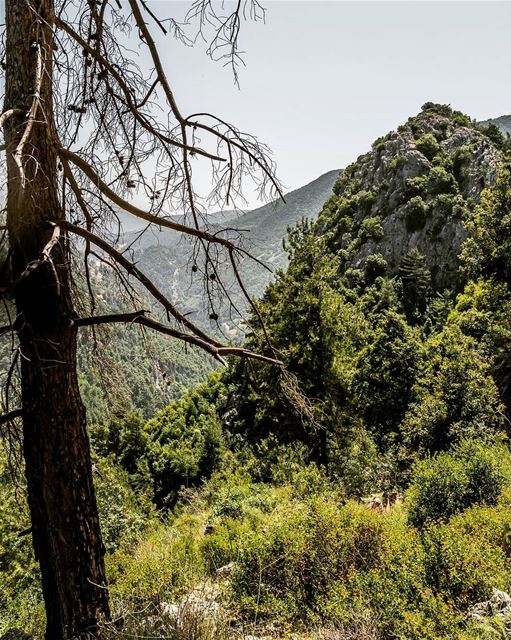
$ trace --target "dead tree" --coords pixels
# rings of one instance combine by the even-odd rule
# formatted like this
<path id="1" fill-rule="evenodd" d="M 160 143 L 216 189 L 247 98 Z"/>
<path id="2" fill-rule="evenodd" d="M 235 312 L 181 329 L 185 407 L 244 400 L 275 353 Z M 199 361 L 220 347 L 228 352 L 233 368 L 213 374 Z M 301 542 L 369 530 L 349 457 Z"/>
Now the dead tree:
<path id="1" fill-rule="evenodd" d="M 209 202 L 234 202 L 249 175 L 261 191 L 280 192 L 266 148 L 228 123 L 208 113 L 184 114 L 179 107 L 151 31 L 156 28 L 184 40 L 188 37 L 176 21 L 159 19 L 144 0 L 7 0 L 3 65 L 5 76 L 4 108 L 0 121 L 4 134 L 5 208 L 0 230 L 5 251 L 0 293 L 8 319 L 0 335 L 12 339 L 13 362 L 4 376 L 2 430 L 20 421 L 34 549 L 40 564 L 49 640 L 95 635 L 110 615 L 102 545 L 93 484 L 85 413 L 77 382 L 77 333 L 84 327 L 108 323 L 133 322 L 204 349 L 218 359 L 233 355 L 265 358 L 218 341 L 179 310 L 140 269 L 119 242 L 118 209 L 150 226 L 170 229 L 192 239 L 193 269 L 205 277 L 208 304 L 213 305 L 218 297 L 229 297 L 217 268 L 222 259 L 230 265 L 242 291 L 246 293 L 237 270 L 238 260 L 247 253 L 229 234 L 208 230 L 204 203 L 195 193 L 192 173 L 197 163 L 210 163 L 216 186 Z M 238 59 L 237 39 L 243 13 L 259 19 L 262 10 L 255 0 L 239 1 L 232 14 L 218 15 L 210 0 L 196 0 L 187 18 L 198 21 L 199 32 L 214 25 L 209 55 L 226 60 L 235 70 Z M 123 284 L 131 302 L 123 312 L 97 315 L 95 264 L 107 265 Z M 137 307 L 140 289 L 154 301 L 151 315 Z M 133 205 L 131 192 L 145 193 L 150 204 L 146 209 Z M 134 38 L 147 53 L 138 66 L 128 48 L 135 49 Z M 83 303 L 82 288 L 89 296 Z"/>

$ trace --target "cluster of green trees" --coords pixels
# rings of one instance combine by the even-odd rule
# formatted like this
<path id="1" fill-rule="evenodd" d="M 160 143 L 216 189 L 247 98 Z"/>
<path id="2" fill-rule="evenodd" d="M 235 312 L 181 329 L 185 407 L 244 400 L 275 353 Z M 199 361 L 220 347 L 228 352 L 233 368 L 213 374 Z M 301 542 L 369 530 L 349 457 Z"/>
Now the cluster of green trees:
<path id="1" fill-rule="evenodd" d="M 120 412 L 121 402 L 108 411 L 92 376 L 82 382 L 94 418 L 90 429 L 97 492 L 114 615 L 127 619 L 126 634 L 155 635 L 154 617 L 135 614 L 184 597 L 197 587 L 214 580 L 229 603 L 231 617 L 241 624 L 277 621 L 284 630 L 326 625 L 365 637 L 466 640 L 501 637 L 508 619 L 471 620 L 469 607 L 490 597 L 494 588 L 510 592 L 511 456 L 508 443 L 511 395 L 511 157 L 504 153 L 497 180 L 474 208 L 457 199 L 468 235 L 460 257 L 461 270 L 447 290 L 437 288 L 425 257 L 414 247 L 393 270 L 380 253 L 372 253 L 354 267 L 341 234 L 354 232 L 360 243 L 379 236 L 382 221 L 373 215 L 371 195 L 361 190 L 354 170 L 340 181 L 316 224 L 306 220 L 288 233 L 289 264 L 258 302 L 248 347 L 284 361 L 285 369 L 259 361 L 237 361 L 153 415 L 142 394 L 139 408 Z M 36 564 L 26 531 L 29 525 L 21 474 L 14 482 L 7 458 L 0 458 L 0 616 L 5 625 L 38 630 L 45 624 Z M 444 184 L 463 179 L 463 149 L 448 170 L 438 162 L 426 178 Z M 439 156 L 437 137 L 421 133 L 416 143 L 432 161 Z M 375 494 L 393 506 L 380 512 L 360 502 Z M 420 184 L 407 185 L 410 208 L 419 210 Z M 227 583 L 218 578 L 217 569 L 228 564 L 233 571 Z M 454 196 L 443 189 L 430 197 Z M 457 122 L 461 114 L 441 111 Z M 456 215 L 448 202 L 446 218 Z"/>
<path id="2" fill-rule="evenodd" d="M 511 160 L 504 155 L 497 182 L 483 193 L 481 204 L 463 214 L 468 234 L 461 256 L 462 274 L 452 282 L 451 290 L 436 291 L 424 256 L 414 247 L 392 274 L 381 255 L 371 254 L 357 270 L 345 263 L 343 252 L 332 241 L 328 219 L 345 206 L 346 190 L 337 185 L 336 196 L 328 201 L 317 223 L 306 221 L 290 231 L 286 246 L 290 258 L 288 267 L 266 291 L 251 322 L 255 329 L 247 344 L 251 349 L 271 355 L 277 353 L 287 366 L 286 372 L 261 362 L 237 362 L 146 422 L 136 414 L 113 419 L 91 430 L 93 443 L 102 456 L 110 456 L 138 481 L 150 486 L 159 507 L 173 505 L 181 487 L 195 486 L 213 472 L 225 451 L 257 453 L 291 445 L 304 448 L 306 460 L 320 465 L 328 476 L 346 485 L 349 495 L 362 496 L 375 491 L 400 492 L 406 487 L 413 463 L 419 458 L 445 450 L 467 438 L 489 440 L 508 431 L 511 381 L 510 329 L 511 306 L 509 248 L 511 233 Z M 419 141 L 428 153 L 434 142 L 425 135 Z M 343 175 L 339 181 L 350 191 L 357 187 Z M 266 331 L 257 329 L 261 318 Z"/>

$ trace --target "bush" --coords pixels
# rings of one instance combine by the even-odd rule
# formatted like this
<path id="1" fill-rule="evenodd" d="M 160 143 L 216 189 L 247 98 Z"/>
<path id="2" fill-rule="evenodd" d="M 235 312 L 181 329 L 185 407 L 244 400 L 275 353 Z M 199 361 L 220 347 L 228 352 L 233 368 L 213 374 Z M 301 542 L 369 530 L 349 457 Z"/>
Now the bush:
<path id="1" fill-rule="evenodd" d="M 447 524 L 443 523 L 430 526 L 423 534 L 423 541 L 425 552 L 427 582 L 435 587 L 435 591 L 461 611 L 466 611 L 469 607 L 490 597 L 493 588 L 508 590 L 511 576 L 509 560 L 498 546 L 479 537 L 467 534 L 460 525 L 459 521 L 452 521 Z"/>
<path id="2" fill-rule="evenodd" d="M 308 501 L 282 512 L 277 511 L 267 520 L 264 531 L 256 532 L 245 542 L 244 549 L 232 579 L 232 589 L 244 612 L 249 617 L 256 615 L 291 620 L 311 621 L 324 614 L 323 605 L 332 581 L 345 579 L 354 571 L 370 568 L 375 563 L 382 545 L 382 516 L 352 502 L 340 508 L 333 501 L 322 498 Z"/>
<path id="3" fill-rule="evenodd" d="M 383 255 L 376 253 L 368 256 L 364 264 L 364 273 L 366 285 L 373 284 L 376 279 L 381 276 L 384 276 L 389 265 Z"/>
<path id="4" fill-rule="evenodd" d="M 361 224 L 358 233 L 358 238 L 362 241 L 369 239 L 373 239 L 377 241 L 381 240 L 384 236 L 384 231 L 382 226 L 380 217 L 370 217 L 364 219 Z"/>
<path id="5" fill-rule="evenodd" d="M 364 615 L 377 622 L 378 638 L 405 638 L 409 640 L 437 640 L 441 637 L 457 638 L 454 633 L 462 617 L 441 596 L 434 593 L 427 581 L 425 552 L 417 532 L 408 528 L 397 511 L 383 518 L 383 534 L 377 560 L 372 567 L 349 573 L 346 579 L 331 583 L 324 605 L 325 617 L 349 628 L 355 628 L 357 619 Z"/>
<path id="6" fill-rule="evenodd" d="M 464 210 L 464 202 L 462 197 L 451 194 L 438 194 L 433 201 L 433 207 L 439 218 L 437 225 L 441 228 L 450 216 L 455 215 L 460 218 L 460 212 Z"/>
<path id="7" fill-rule="evenodd" d="M 123 546 L 114 553 L 106 557 L 107 572 L 113 608 L 126 608 L 133 611 L 138 607 L 165 601 L 172 602 L 176 597 L 183 596 L 196 586 L 206 575 L 206 567 L 200 545 L 200 529 L 204 530 L 204 517 L 188 515 L 180 518 L 173 527 L 163 524 L 157 525 L 139 544 Z"/>
<path id="8" fill-rule="evenodd" d="M 507 558 L 511 558 L 511 510 L 509 507 L 511 495 L 509 487 L 506 487 L 500 497 L 499 502 L 496 507 L 492 507 L 483 505 L 477 505 L 473 506 L 462 513 L 456 515 L 451 518 L 452 525 L 458 531 L 474 539 L 478 539 L 487 544 L 500 548 Z"/>
<path id="9" fill-rule="evenodd" d="M 405 181 L 404 194 L 406 198 L 412 198 L 416 196 L 425 196 L 427 184 L 428 184 L 429 174 L 424 174 L 416 177 L 408 178 Z"/>
<path id="10" fill-rule="evenodd" d="M 375 195 L 370 191 L 361 191 L 356 194 L 357 211 L 364 215 L 368 215 L 375 200 Z"/>
<path id="11" fill-rule="evenodd" d="M 453 114 L 452 108 L 448 105 L 437 103 L 431 102 L 433 101 L 429 101 L 422 105 L 422 111 L 427 111 L 450 118 Z"/>
<path id="12" fill-rule="evenodd" d="M 465 271 L 470 277 L 485 276 L 491 276 L 500 281 L 508 283 L 511 281 L 511 157 L 509 153 L 501 164 L 497 180 L 491 189 L 483 191 L 480 205 L 472 211 L 466 224 L 469 237 L 463 246 L 462 260 L 465 264 Z"/>
<path id="13" fill-rule="evenodd" d="M 405 208 L 405 218 L 407 231 L 412 232 L 422 229 L 424 227 L 428 213 L 428 208 L 421 196 L 415 196 L 408 201 Z"/>
<path id="14" fill-rule="evenodd" d="M 432 195 L 437 195 L 443 193 L 449 193 L 458 194 L 458 185 L 454 175 L 441 166 L 434 166 L 429 174 L 428 189 Z"/>
<path id="15" fill-rule="evenodd" d="M 434 156 L 431 162 L 433 166 L 441 166 L 445 168 L 449 172 L 453 172 L 453 160 L 450 155 L 446 155 L 448 154 L 441 152 Z"/>
<path id="16" fill-rule="evenodd" d="M 44 610 L 40 585 L 39 569 L 34 556 L 30 531 L 30 522 L 22 469 L 16 468 L 16 477 L 13 477 L 13 469 L 9 463 L 4 441 L 0 439 L 0 638 L 9 628 L 18 627 L 32 633 L 39 633 L 44 630 Z"/>
<path id="17" fill-rule="evenodd" d="M 417 149 L 431 161 L 440 151 L 440 145 L 435 137 L 432 133 L 427 133 L 422 136 L 418 139 L 416 143 Z"/>
<path id="18" fill-rule="evenodd" d="M 407 157 L 402 155 L 398 155 L 390 159 L 387 163 L 385 169 L 387 175 L 395 172 L 402 167 L 406 165 L 407 161 Z"/>
<path id="19" fill-rule="evenodd" d="M 132 543 L 136 541 L 156 518 L 156 512 L 148 494 L 141 491 L 135 492 L 129 484 L 129 477 L 126 471 L 115 466 L 108 460 L 99 460 L 95 458 L 95 464 L 98 472 L 95 476 L 95 487 L 103 542 L 107 551 L 111 552 L 118 548 L 122 540 Z"/>
<path id="20" fill-rule="evenodd" d="M 475 504 L 495 505 L 504 487 L 511 483 L 511 454 L 504 444 L 491 446 L 475 441 L 463 441 L 450 452 L 442 452 L 430 459 L 419 461 L 414 465 L 412 472 L 412 482 L 407 494 L 406 501 L 410 523 L 415 527 L 422 528 L 428 522 L 447 520 L 455 514 L 461 512 Z"/>

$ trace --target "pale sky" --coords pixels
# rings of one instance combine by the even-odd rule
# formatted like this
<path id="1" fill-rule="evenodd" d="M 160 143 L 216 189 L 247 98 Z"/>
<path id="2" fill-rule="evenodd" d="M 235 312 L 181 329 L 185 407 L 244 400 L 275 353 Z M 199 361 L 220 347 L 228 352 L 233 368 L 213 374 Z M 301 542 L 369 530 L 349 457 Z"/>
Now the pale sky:
<path id="1" fill-rule="evenodd" d="M 449 104 L 480 120 L 511 113 L 511 2 L 475 1 L 375 1 L 290 1 L 260 0 L 267 9 L 266 24 L 245 24 L 240 38 L 247 66 L 240 69 L 240 91 L 235 87 L 229 70 L 205 58 L 203 45 L 188 49 L 169 38 L 159 40 L 165 48 L 164 58 L 178 99 L 184 112 L 203 110 L 212 111 L 262 139 L 273 149 L 280 178 L 288 189 L 297 188 L 328 170 L 344 167 L 370 148 L 372 142 L 418 112 L 423 103 L 430 100 Z M 191 3 L 162 0 L 150 3 L 162 15 L 182 16 Z"/>
<path id="2" fill-rule="evenodd" d="M 511 113 L 511 1 L 425 1 L 259 0 L 267 8 L 266 23 L 244 23 L 240 39 L 246 66 L 240 69 L 240 90 L 235 86 L 230 70 L 206 58 L 203 42 L 191 49 L 160 33 L 151 25 L 182 112 L 186 114 L 199 111 L 212 112 L 260 138 L 273 149 L 279 176 L 287 191 L 300 187 L 326 171 L 344 167 L 370 148 L 371 143 L 415 114 L 426 100 L 447 103 L 479 120 Z M 148 4 L 159 15 L 183 18 L 193 1 L 149 0 Z M 133 32 L 133 50 L 139 47 Z M 226 11 L 234 3 L 226 1 Z M 249 205 L 258 205 L 251 197 Z"/>

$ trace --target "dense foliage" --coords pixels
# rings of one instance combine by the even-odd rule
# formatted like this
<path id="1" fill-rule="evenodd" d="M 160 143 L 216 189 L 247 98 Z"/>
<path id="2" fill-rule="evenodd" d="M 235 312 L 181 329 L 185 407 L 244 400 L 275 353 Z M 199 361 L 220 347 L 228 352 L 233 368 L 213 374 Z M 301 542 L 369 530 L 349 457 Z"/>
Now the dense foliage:
<path id="1" fill-rule="evenodd" d="M 503 638 L 511 615 L 473 615 L 473 607 L 501 591 L 511 592 L 511 457 L 508 440 L 511 409 L 511 167 L 506 140 L 491 128 L 482 131 L 463 114 L 429 102 L 418 117 L 373 145 L 373 150 L 342 173 L 317 222 L 305 221 L 289 231 L 286 247 L 290 262 L 258 302 L 248 346 L 284 361 L 286 369 L 253 361 L 236 362 L 160 410 L 163 398 L 150 389 L 166 384 L 162 373 L 153 371 L 147 354 L 140 367 L 134 355 L 143 349 L 137 338 L 115 359 L 129 365 L 120 390 L 131 384 L 130 398 L 107 405 L 105 392 L 88 360 L 83 381 L 91 413 L 96 482 L 115 613 L 124 620 L 126 633 L 198 640 L 235 637 L 239 627 L 258 636 L 285 637 L 293 631 L 335 627 L 338 638 L 464 640 Z M 15 484 L 4 457 L 0 464 L 0 633 L 13 624 L 37 631 L 41 627 L 40 600 L 27 527 L 21 474 Z M 164 617 L 164 607 L 178 607 L 180 618 Z M 498 177 L 493 176 L 488 157 L 500 159 Z M 214 608 L 214 614 L 188 604 L 201 601 Z M 180 373 L 193 366 L 185 357 Z"/>

